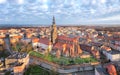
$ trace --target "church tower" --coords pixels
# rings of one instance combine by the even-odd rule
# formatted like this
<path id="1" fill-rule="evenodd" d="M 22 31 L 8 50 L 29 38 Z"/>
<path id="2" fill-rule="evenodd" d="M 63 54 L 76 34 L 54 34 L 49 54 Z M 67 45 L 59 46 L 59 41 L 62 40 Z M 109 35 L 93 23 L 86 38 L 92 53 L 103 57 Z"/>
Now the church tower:
<path id="1" fill-rule="evenodd" d="M 55 17 L 53 15 L 53 22 L 51 28 L 51 41 L 53 45 L 56 41 L 57 35 L 57 28 L 55 22 Z"/>

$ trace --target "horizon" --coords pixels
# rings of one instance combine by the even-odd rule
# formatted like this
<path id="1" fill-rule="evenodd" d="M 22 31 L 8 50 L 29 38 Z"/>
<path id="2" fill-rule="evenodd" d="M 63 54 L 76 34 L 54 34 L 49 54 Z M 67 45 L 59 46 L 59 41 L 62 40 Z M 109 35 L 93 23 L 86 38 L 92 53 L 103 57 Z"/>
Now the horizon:
<path id="1" fill-rule="evenodd" d="M 0 25 L 4 24 L 15 25 L 13 24 L 20 25 L 32 25 L 30 24 L 39 25 L 50 25 L 52 24 L 52 20 L 53 14 L 55 17 L 57 26 L 58 25 L 115 25 L 115 24 L 119 25 L 120 23 L 120 1 L 118 0 L 82 0 L 58 0 L 60 1 L 52 0 L 16 0 L 0 0 Z"/>
<path id="2" fill-rule="evenodd" d="M 73 26 L 77 27 L 83 26 L 87 27 L 85 26 L 92 27 L 120 27 L 120 24 L 101 24 L 103 25 L 99 24 L 94 24 L 96 25 L 90 24 L 86 25 L 80 24 L 65 24 L 61 25 L 57 25 L 58 27 L 61 26 L 61 27 L 64 26 L 62 27 L 67 26 L 68 26 L 72 27 L 70 26 L 75 27 Z M 46 24 L 0 24 L 1 27 L 0 28 L 3 27 L 1 28 L 5 27 L 3 28 L 10 27 L 47 27 L 51 26 L 51 24 L 47 25 L 49 24 L 44 25 Z"/>

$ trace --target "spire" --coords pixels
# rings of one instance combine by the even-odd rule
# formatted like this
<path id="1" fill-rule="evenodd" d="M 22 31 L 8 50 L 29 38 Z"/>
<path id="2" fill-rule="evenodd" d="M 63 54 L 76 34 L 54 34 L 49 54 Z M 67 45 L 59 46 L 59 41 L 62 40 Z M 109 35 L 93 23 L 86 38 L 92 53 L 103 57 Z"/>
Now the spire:
<path id="1" fill-rule="evenodd" d="M 57 34 L 57 28 L 55 22 L 55 17 L 53 15 L 53 20 L 51 28 L 51 42 L 54 44 L 56 42 Z"/>
<path id="2" fill-rule="evenodd" d="M 53 15 L 53 24 L 55 24 L 55 17 Z"/>

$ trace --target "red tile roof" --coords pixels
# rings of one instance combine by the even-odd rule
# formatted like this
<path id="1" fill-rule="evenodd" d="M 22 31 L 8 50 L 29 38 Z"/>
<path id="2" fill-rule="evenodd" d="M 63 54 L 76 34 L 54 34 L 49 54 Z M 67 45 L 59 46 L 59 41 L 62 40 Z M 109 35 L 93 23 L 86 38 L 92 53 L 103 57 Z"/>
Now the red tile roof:
<path id="1" fill-rule="evenodd" d="M 116 69 L 114 65 L 112 64 L 110 64 L 106 66 L 107 69 L 109 74 L 112 75 L 117 75 Z"/>
<path id="2" fill-rule="evenodd" d="M 33 37 L 32 36 L 32 34 L 30 33 L 28 33 L 26 34 L 27 38 Z"/>
<path id="3" fill-rule="evenodd" d="M 97 36 L 97 38 L 102 39 L 105 37 L 103 36 Z"/>
<path id="4" fill-rule="evenodd" d="M 0 30 L 0 32 L 6 32 L 8 30 Z"/>
<path id="5" fill-rule="evenodd" d="M 105 49 L 107 51 L 111 51 L 111 48 L 106 46 L 102 46 L 102 49 Z"/>
<path id="6" fill-rule="evenodd" d="M 59 35 L 57 39 L 65 40 L 70 41 L 72 42 L 77 40 L 77 37 L 72 38 L 62 35 L 60 35 L 60 37 Z"/>
<path id="7" fill-rule="evenodd" d="M 0 36 L 0 39 L 4 39 L 6 37 L 4 36 Z"/>
<path id="8" fill-rule="evenodd" d="M 65 43 L 63 43 L 57 42 L 56 44 L 55 42 L 54 48 L 61 49 L 63 49 L 63 45 L 65 45 Z M 66 47 L 67 49 L 73 46 L 72 44 L 66 44 Z"/>
<path id="9" fill-rule="evenodd" d="M 11 37 L 16 38 L 19 39 L 23 37 L 19 35 L 17 36 L 13 36 Z"/>
<path id="10" fill-rule="evenodd" d="M 97 50 L 92 50 L 91 53 L 95 56 L 101 55 L 100 54 L 98 50 Z"/>
<path id="11" fill-rule="evenodd" d="M 33 37 L 32 42 L 35 43 L 39 42 L 39 38 L 34 38 Z"/>
<path id="12" fill-rule="evenodd" d="M 120 38 L 116 38 L 109 37 L 105 39 L 109 40 L 120 41 Z"/>
<path id="13" fill-rule="evenodd" d="M 40 43 L 48 45 L 51 44 L 51 43 L 48 38 L 40 38 Z"/>
<path id="14" fill-rule="evenodd" d="M 54 46 L 54 48 L 61 49 L 63 49 L 63 44 L 61 43 L 56 43 Z"/>

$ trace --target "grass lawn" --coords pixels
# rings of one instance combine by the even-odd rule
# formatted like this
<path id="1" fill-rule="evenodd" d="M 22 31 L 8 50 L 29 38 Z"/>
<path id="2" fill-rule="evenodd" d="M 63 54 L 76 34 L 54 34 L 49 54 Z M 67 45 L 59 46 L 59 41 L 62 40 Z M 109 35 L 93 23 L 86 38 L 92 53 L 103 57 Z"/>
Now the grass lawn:
<path id="1" fill-rule="evenodd" d="M 58 75 L 58 74 L 52 71 L 48 71 L 44 69 L 37 65 L 30 65 L 28 69 L 25 71 L 24 75 Z"/>
<path id="2" fill-rule="evenodd" d="M 51 62 L 58 63 L 56 64 L 64 65 L 77 64 L 88 63 L 93 62 L 97 62 L 97 61 L 94 57 L 86 58 L 71 58 L 63 57 L 59 58 L 59 59 L 54 56 L 50 54 L 46 55 L 44 55 L 40 53 L 35 51 L 31 51 L 30 54 L 31 56 L 35 56 L 41 58 L 42 58 Z"/>
<path id="3" fill-rule="evenodd" d="M 44 56 L 44 55 L 39 53 L 39 52 L 34 51 L 30 51 L 29 53 L 31 56 L 35 56 L 41 58 L 45 57 Z"/>
<path id="4" fill-rule="evenodd" d="M 76 58 L 75 61 L 77 64 L 85 63 L 96 62 L 98 61 L 94 58 L 92 57 L 89 58 L 81 58 L 83 59 L 79 58 Z"/>

